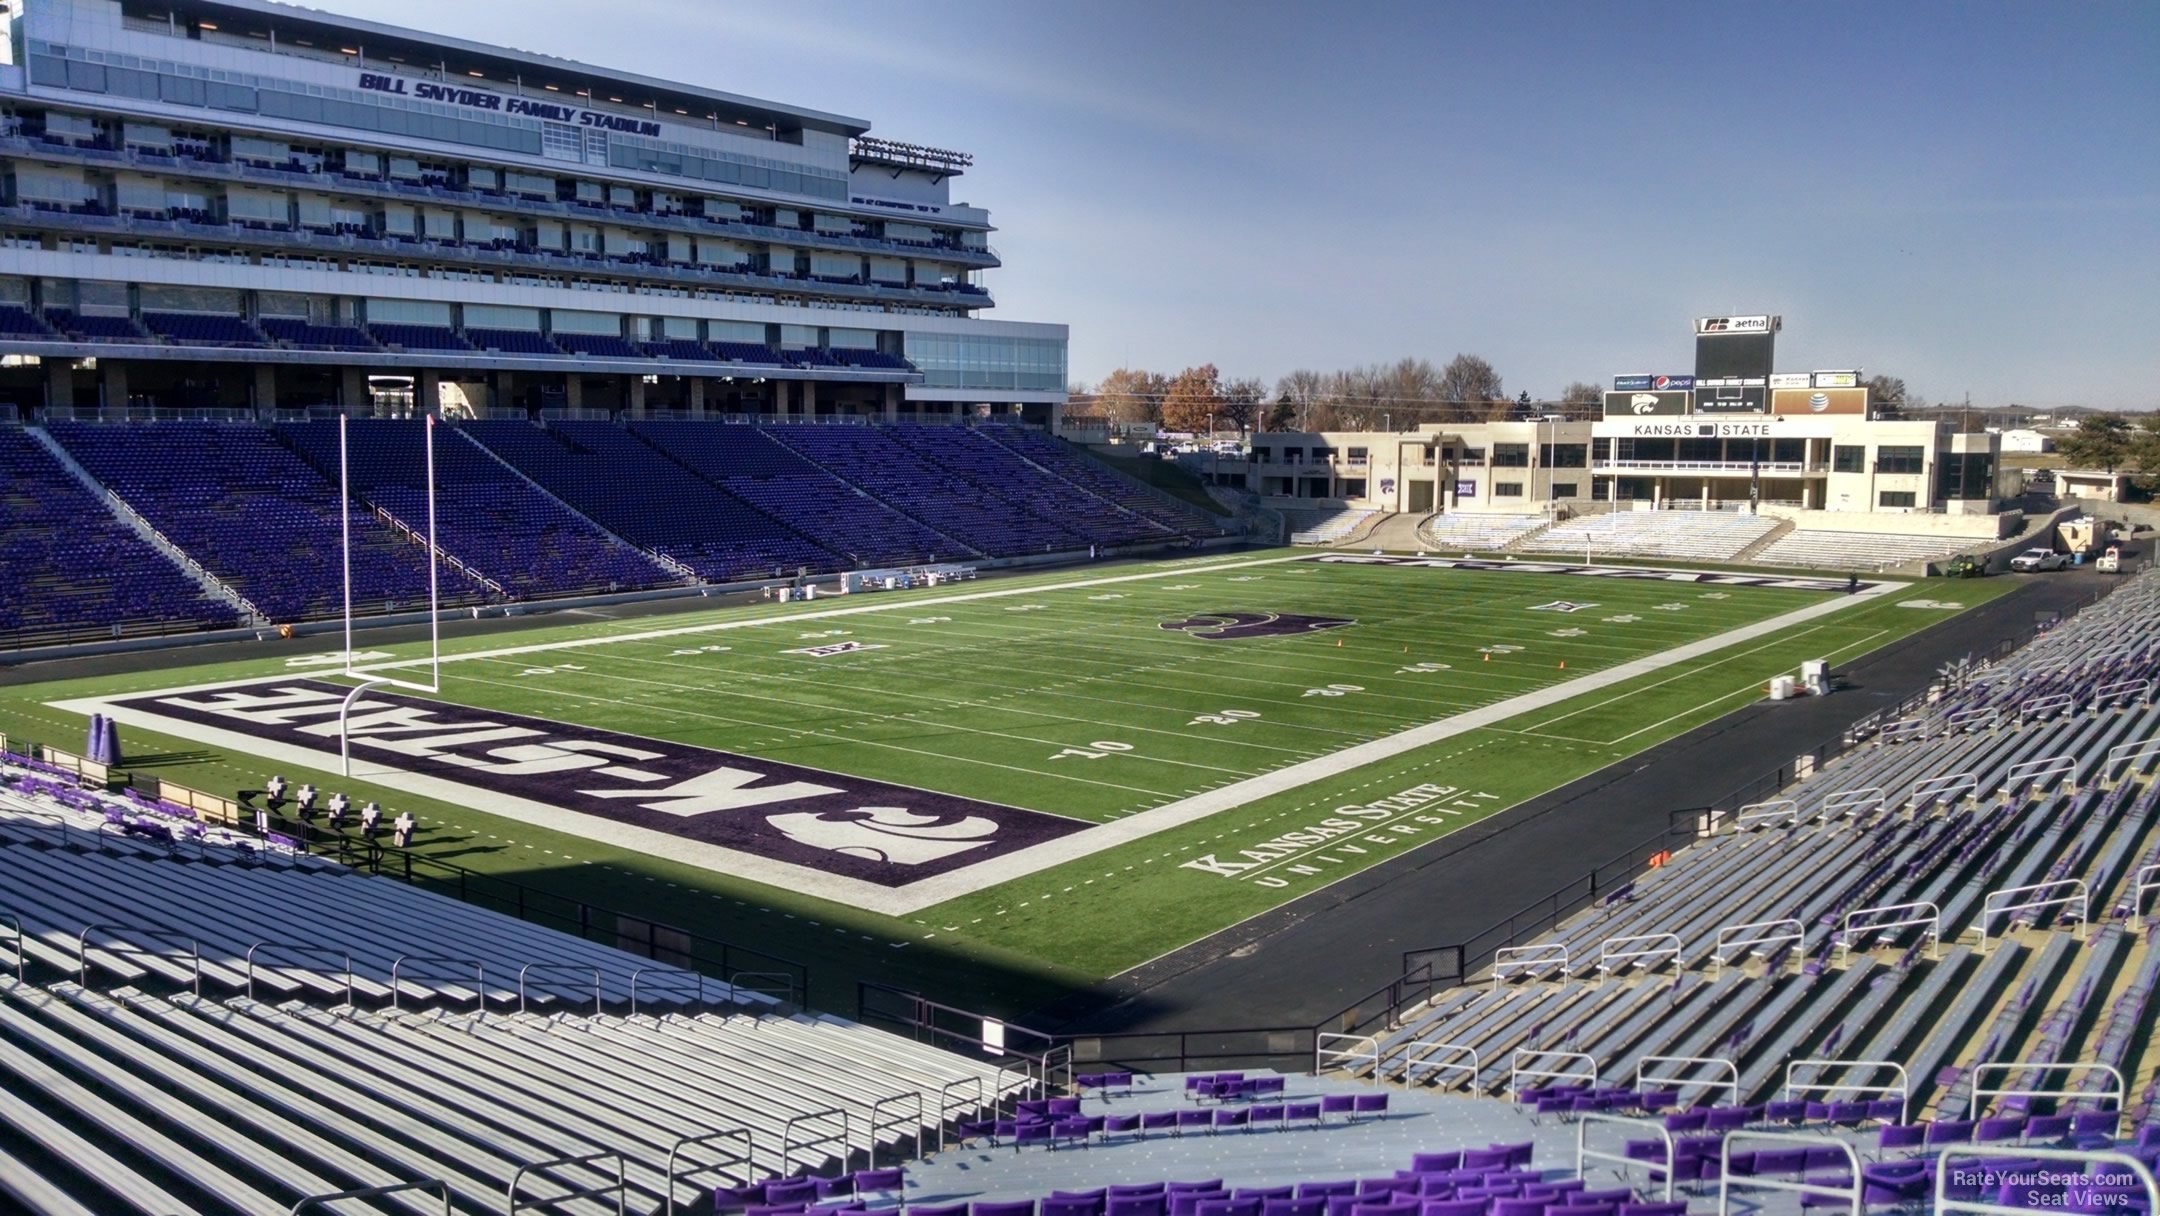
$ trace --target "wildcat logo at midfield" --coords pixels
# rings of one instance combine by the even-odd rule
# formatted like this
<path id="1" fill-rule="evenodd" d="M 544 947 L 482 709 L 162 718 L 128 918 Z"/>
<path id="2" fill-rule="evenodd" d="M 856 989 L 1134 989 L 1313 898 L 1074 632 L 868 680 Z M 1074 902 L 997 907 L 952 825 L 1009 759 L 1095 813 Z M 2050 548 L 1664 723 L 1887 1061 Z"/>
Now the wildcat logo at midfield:
<path id="1" fill-rule="evenodd" d="M 513 798 L 529 806 L 593 817 L 893 888 L 1082 830 L 1083 821 L 647 737 L 370 689 L 352 707 L 348 733 L 353 753 L 431 783 L 415 790 L 487 808 Z M 204 727 L 275 745 L 298 762 L 336 763 L 340 708 L 347 686 L 291 678 L 191 692 L 138 695 L 110 701 L 109 711 L 187 738 Z"/>
<path id="2" fill-rule="evenodd" d="M 1278 613 L 1250 612 L 1219 612 L 1200 614 L 1183 620 L 1162 622 L 1160 629 L 1187 633 L 1206 640 L 1231 640 L 1298 635 L 1345 627 L 1355 623 L 1355 619 Z"/>

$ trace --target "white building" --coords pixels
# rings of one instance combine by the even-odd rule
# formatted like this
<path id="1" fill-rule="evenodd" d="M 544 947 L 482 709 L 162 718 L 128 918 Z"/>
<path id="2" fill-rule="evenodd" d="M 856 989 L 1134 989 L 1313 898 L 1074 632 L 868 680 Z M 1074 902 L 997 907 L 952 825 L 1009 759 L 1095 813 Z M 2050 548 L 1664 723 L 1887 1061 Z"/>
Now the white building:
<path id="1" fill-rule="evenodd" d="M 2004 430 L 2000 434 L 2001 451 L 2006 454 L 2043 454 L 2055 451 L 2055 439 L 2035 429 L 2016 428 Z"/>
<path id="2" fill-rule="evenodd" d="M 12 28 L 13 65 L 0 66 L 0 355 L 0 401 L 22 406 L 165 405 L 282 409 L 364 404 L 388 378 L 437 403 L 447 382 L 474 408 L 555 406 L 685 412 L 938 414 L 984 403 L 1049 423 L 1065 395 L 1066 327 L 990 319 L 985 272 L 998 266 L 989 212 L 951 197 L 971 158 L 961 153 L 871 137 L 862 119 L 261 0 L 28 0 Z"/>

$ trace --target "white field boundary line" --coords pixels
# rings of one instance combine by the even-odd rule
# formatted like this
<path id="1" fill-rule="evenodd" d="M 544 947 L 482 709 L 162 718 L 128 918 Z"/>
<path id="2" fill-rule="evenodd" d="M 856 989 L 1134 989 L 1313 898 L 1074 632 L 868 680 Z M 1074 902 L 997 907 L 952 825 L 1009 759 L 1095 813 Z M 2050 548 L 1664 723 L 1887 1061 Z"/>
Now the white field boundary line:
<path id="1" fill-rule="evenodd" d="M 1068 836 L 914 883 L 894 894 L 907 899 L 910 913 L 1262 799 L 1355 770 L 1529 712 L 1693 660 L 1716 651 L 1860 605 L 1903 590 L 1903 584 L 1877 584 L 1856 592 L 1559 684 L 1552 685 L 1144 811 Z"/>
<path id="2" fill-rule="evenodd" d="M 496 814 L 541 827 L 895 917 L 905 917 L 940 903 L 1407 752 L 1483 726 L 1698 657 L 1709 652 L 1903 589 L 1901 584 L 1881 584 L 1594 674 L 1515 697 L 1092 827 L 1065 838 L 896 889 L 520 798 L 476 791 L 455 781 L 402 770 L 368 773 L 366 781 L 453 804 L 475 803 Z M 240 732 L 171 719 L 130 706 L 113 706 L 99 697 L 50 702 L 55 709 L 81 714 L 104 713 L 124 723 L 287 765 L 325 769 L 335 753 L 260 738 Z M 264 676 L 121 695 L 130 699 L 196 693 L 266 682 Z M 625 634 L 469 654 L 458 658 L 492 657 L 626 640 Z M 653 631 L 656 637 L 770 623 L 775 617 Z M 1039 592 L 1038 587 L 947 597 L 946 602 Z M 899 609 L 907 605 L 898 603 L 831 610 L 833 615 Z M 1157 572 L 1099 581 L 1127 581 L 1178 572 Z M 1252 565 L 1311 559 L 1301 555 L 1243 564 Z M 266 679 L 320 678 L 290 673 Z"/>

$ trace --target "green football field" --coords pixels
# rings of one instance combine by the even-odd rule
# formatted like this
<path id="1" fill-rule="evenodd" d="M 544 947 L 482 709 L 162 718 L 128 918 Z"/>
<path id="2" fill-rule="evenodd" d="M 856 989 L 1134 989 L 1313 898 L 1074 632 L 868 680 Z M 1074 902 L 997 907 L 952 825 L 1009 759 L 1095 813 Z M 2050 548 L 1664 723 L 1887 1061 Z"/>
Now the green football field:
<path id="1" fill-rule="evenodd" d="M 1132 966 L 1533 797 L 1758 698 L 1767 679 L 1813 657 L 1843 663 L 2007 589 L 2007 581 L 1880 585 L 1849 597 L 1836 581 L 1733 575 L 1711 583 L 1389 564 L 1277 551 L 1032 575 L 846 598 L 559 625 L 445 642 L 440 693 L 424 702 L 565 725 L 606 739 L 711 749 L 748 771 L 763 763 L 850 777 L 894 794 L 952 796 L 946 822 L 898 817 L 911 843 L 1010 810 L 1047 831 L 1032 847 L 955 853 L 914 874 L 847 859 L 864 851 L 827 844 L 844 875 L 825 875 L 815 850 L 778 853 L 792 866 L 708 841 L 675 843 L 661 815 L 612 833 L 573 795 L 446 792 L 393 752 L 364 753 L 351 781 L 323 759 L 162 718 L 124 726 L 130 768 L 217 793 L 257 789 L 271 769 L 419 817 L 416 850 L 481 872 L 809 962 L 821 1004 L 849 1008 L 854 977 L 907 984 L 951 1001 L 1013 1014 Z M 344 690 L 335 667 L 267 643 L 259 660 L 0 689 L 0 732 L 74 748 L 89 705 L 242 680 L 245 694 L 303 679 Z M 362 649 L 361 668 L 424 680 L 415 646 Z M 1630 842 L 1585 841 L 1586 866 Z"/>

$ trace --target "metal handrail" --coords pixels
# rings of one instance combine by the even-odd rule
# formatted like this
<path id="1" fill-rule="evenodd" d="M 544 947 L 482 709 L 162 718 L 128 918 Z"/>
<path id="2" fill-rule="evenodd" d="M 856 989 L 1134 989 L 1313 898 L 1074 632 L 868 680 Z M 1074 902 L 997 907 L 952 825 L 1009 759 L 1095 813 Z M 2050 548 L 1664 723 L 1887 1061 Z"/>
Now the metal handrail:
<path id="1" fill-rule="evenodd" d="M 85 992 L 90 990 L 88 979 L 90 963 L 88 939 L 95 930 L 106 930 L 109 934 L 130 933 L 139 934 L 148 942 L 187 943 L 193 966 L 192 985 L 193 996 L 200 998 L 202 982 L 202 958 L 199 940 L 175 930 L 107 923 L 87 925 L 78 936 L 78 964 L 77 983 Z M 108 954 L 147 957 L 164 957 L 166 952 L 142 949 L 139 945 L 109 944 L 101 948 Z"/>
<path id="2" fill-rule="evenodd" d="M 1569 951 L 1565 943 L 1544 943 L 1535 945 L 1500 947 L 1495 950 L 1490 970 L 1491 985 L 1496 989 L 1505 972 L 1514 971 L 1535 974 L 1557 965 L 1564 980 L 1571 968 Z"/>
<path id="3" fill-rule="evenodd" d="M 628 1216 L 626 1160 L 620 1152 L 605 1150 L 597 1152 L 525 1164 L 517 1169 L 505 1192 L 505 1216 L 515 1216 L 522 1211 L 538 1212 L 553 1210 L 573 1201 L 602 1198 L 611 1193 L 616 1197 L 618 1216 Z M 617 1165 L 617 1175 L 614 1184 L 574 1189 L 558 1179 L 549 1179 L 566 1189 L 566 1193 L 550 1199 L 521 1202 L 518 1197 L 527 1174 L 541 1175 L 560 1167 L 589 1164 L 610 1159 Z"/>
<path id="4" fill-rule="evenodd" d="M 2108 1097 L 2111 1092 L 2114 1099 L 2118 1125 L 2125 1112 L 2127 1087 L 2123 1074 L 2112 1065 L 2096 1062 L 2058 1061 L 2023 1062 L 2013 1061 L 1990 1061 L 1974 1065 L 1972 1070 L 1973 1086 L 1968 1103 L 1968 1119 L 1976 1119 L 1987 1098 L 2008 1097 L 2072 1099 Z M 2113 1079 L 2113 1091 L 2093 1094 L 2081 1090 L 2021 1089 L 2002 1089 L 1985 1086 L 1980 1081 L 1981 1075 L 1999 1072 L 2013 1074 L 2020 1071 L 2079 1074 L 2100 1073 Z"/>
<path id="5" fill-rule="evenodd" d="M 1740 924 L 1719 927 L 1713 951 L 1714 974 L 1721 974 L 1727 950 L 1734 947 L 1756 947 L 1755 953 L 1760 953 L 1760 947 L 1773 943 L 1786 942 L 1805 943 L 1805 926 L 1796 919 L 1784 918 L 1769 921 Z M 1790 925 L 1791 933 L 1767 933 L 1754 937 L 1735 937 L 1731 935 L 1754 930 L 1773 930 Z"/>
<path id="6" fill-rule="evenodd" d="M 1656 962 L 1640 960 L 1677 959 L 1685 950 L 1678 935 L 1667 932 L 1660 932 L 1605 939 L 1600 945 L 1598 966 L 1600 983 L 1613 971 L 1634 962 L 1646 969 L 1657 966 Z M 1629 945 L 1662 941 L 1668 945 L 1641 949 L 1613 950 L 1614 945 Z"/>
<path id="7" fill-rule="evenodd" d="M 849 1136 L 850 1120 L 846 1111 L 838 1108 L 828 1108 L 800 1113 L 789 1118 L 783 1125 L 781 1140 L 780 1177 L 795 1177 L 794 1154 L 797 1150 L 838 1143 L 841 1150 L 835 1155 L 843 1168 L 852 1144 Z M 795 1133 L 798 1126 L 810 1120 L 837 1118 L 841 1128 L 837 1134 L 796 1141 Z"/>
<path id="8" fill-rule="evenodd" d="M 869 1168 L 876 1169 L 878 1164 L 879 1133 L 883 1130 L 907 1125 L 904 1106 L 907 1101 L 913 1100 L 915 1113 L 913 1121 L 916 1157 L 923 1154 L 922 1129 L 925 1106 L 921 1090 L 895 1094 L 872 1101 L 869 1108 L 866 1146 Z M 880 1120 L 879 1113 L 885 1106 L 901 1103 L 902 1113 L 890 1119 Z"/>
<path id="9" fill-rule="evenodd" d="M 1788 1102 L 1796 1092 L 1836 1093 L 1841 1092 L 1897 1094 L 1900 1100 L 1900 1124 L 1907 1122 L 1910 1094 L 1910 1076 L 1904 1065 L 1895 1061 L 1803 1059 L 1788 1062 L 1783 1092 Z M 1899 1079 L 1899 1085 L 1869 1085 L 1856 1082 L 1831 1083 L 1827 1082 L 1799 1083 L 1794 1078 L 1795 1071 L 1802 1068 L 1828 1068 L 1832 1067 L 1886 1069 L 1895 1072 Z"/>
<path id="10" fill-rule="evenodd" d="M 1939 798 L 1952 805 L 1959 797 L 1975 794 L 1978 788 L 1977 773 L 1965 772 L 1940 775 L 1915 781 L 1908 792 L 1907 803 L 1915 809 L 1924 798 Z"/>
<path id="11" fill-rule="evenodd" d="M 776 972 L 738 971 L 728 976 L 725 981 L 730 987 L 775 997 L 791 1006 L 800 1006 L 801 1002 L 797 1000 L 795 977 L 790 973 Z M 778 979 L 783 982 L 781 989 L 777 992 L 744 983 L 745 979 Z"/>
<path id="12" fill-rule="evenodd" d="M 2081 941 L 2086 926 L 2090 923 L 2090 891 L 2087 883 L 2082 879 L 2070 878 L 2012 887 L 1986 893 L 1976 923 L 1979 936 L 1977 952 L 1984 957 L 1987 947 L 1989 921 L 1996 916 L 2060 905 L 2075 906 Z M 2003 905 L 1994 902 L 2000 897 L 2021 895 L 2055 889 L 2068 889 L 2068 894 Z"/>
<path id="13" fill-rule="evenodd" d="M 1676 1147 L 1671 1132 L 1659 1121 L 1619 1116 L 1594 1112 L 1585 1112 L 1579 1117 L 1574 1170 L 1576 1178 L 1584 1178 L 1586 1161 L 1593 1160 L 1612 1163 L 1616 1168 L 1614 1172 L 1624 1179 L 1628 1168 L 1662 1168 L 1663 1202 L 1671 1202 L 1676 1160 Z M 1616 1154 L 1587 1148 L 1589 1126 L 1593 1123 L 1606 1123 L 1640 1132 L 1646 1131 L 1663 1143 L 1664 1155 L 1661 1161 L 1648 1161 L 1630 1156 L 1625 1153 Z"/>
<path id="14" fill-rule="evenodd" d="M 1317 1075 L 1330 1068 L 1339 1067 L 1348 1061 L 1367 1057 L 1371 1060 L 1376 1079 L 1380 1065 L 1380 1044 L 1375 1036 L 1330 1032 L 1317 1032 L 1315 1036 L 1313 1075 Z M 1330 1049 L 1324 1045 L 1329 1039 L 1354 1044 L 1361 1043 L 1370 1045 L 1370 1052 L 1361 1052 L 1350 1049 Z"/>
<path id="15" fill-rule="evenodd" d="M 256 960 L 257 952 L 265 950 L 280 951 L 295 957 L 313 956 L 317 958 L 342 959 L 345 979 L 346 1006 L 356 1008 L 354 971 L 350 953 L 322 946 L 268 941 L 259 941 L 250 946 L 245 956 L 246 990 L 247 999 L 252 1002 L 256 1000 L 255 983 Z"/>
<path id="16" fill-rule="evenodd" d="M 390 982 L 392 1009 L 401 1013 L 402 971 L 407 963 L 430 964 L 451 964 L 474 969 L 476 1013 L 485 1016 L 487 995 L 485 989 L 484 964 L 481 960 L 433 956 L 399 956 L 393 963 L 390 973 Z M 438 978 L 451 978 L 446 975 Z"/>
<path id="17" fill-rule="evenodd" d="M 1598 1067 L 1593 1057 L 1583 1053 L 1518 1048 L 1512 1053 L 1508 1094 L 1511 1100 L 1518 1100 L 1521 1078 L 1587 1080 L 1589 1087 L 1594 1088 L 1598 1085 Z M 1587 1065 L 1587 1072 L 1572 1072 L 1522 1067 L 1525 1056 L 1533 1060 L 1578 1060 Z"/>
<path id="18" fill-rule="evenodd" d="M 1736 834 L 1753 827 L 1782 820 L 1788 825 L 1798 823 L 1801 809 L 1796 801 L 1789 799 L 1774 799 L 1740 806 L 1734 813 L 1734 830 Z"/>
<path id="19" fill-rule="evenodd" d="M 746 1129 L 736 1128 L 683 1136 L 670 1146 L 666 1166 L 665 1185 L 667 1189 L 666 1216 L 675 1216 L 677 1209 L 675 1194 L 678 1183 L 686 1183 L 695 1176 L 717 1172 L 739 1185 L 747 1184 L 755 1171 L 754 1157 L 755 1143 L 751 1132 Z M 739 1138 L 743 1145 L 742 1156 L 718 1161 L 709 1165 L 678 1169 L 678 1162 L 684 1149 Z M 739 1163 L 746 1167 L 738 1179 L 728 1173 L 728 1167 Z"/>
<path id="20" fill-rule="evenodd" d="M 451 1194 L 445 1181 L 433 1178 L 402 1182 L 310 1196 L 300 1200 L 289 1209 L 287 1216 L 297 1216 L 312 1208 L 326 1208 L 343 1200 L 375 1198 L 414 1191 L 431 1191 L 440 1197 L 442 1204 L 442 1216 L 452 1216 Z"/>
<path id="21" fill-rule="evenodd" d="M 2069 792 L 2076 793 L 2077 758 L 2069 753 L 2056 756 L 2030 760 L 2011 765 L 2005 772 L 2000 789 L 2007 793 L 2012 790 L 2021 782 L 2030 781 L 2037 787 L 2040 782 L 2048 778 L 2067 774 L 2070 779 L 2068 786 Z"/>
<path id="22" fill-rule="evenodd" d="M 1848 1216 L 1861 1216 L 1863 1187 L 1860 1162 L 1852 1146 L 1844 1140 L 1826 1136 L 1742 1130 L 1728 1133 L 1720 1142 L 1719 1167 L 1718 1216 L 1732 1216 L 1731 1195 L 1733 1180 L 1731 1158 L 1735 1142 L 1744 1141 L 1767 1141 L 1839 1150 L 1848 1159 L 1850 1186 L 1842 1187 L 1802 1179 L 1796 1181 L 1753 1174 L 1745 1175 L 1744 1185 L 1805 1195 L 1816 1195 L 1845 1200 L 1848 1204 Z"/>
<path id="23" fill-rule="evenodd" d="M 1824 797 L 1820 812 L 1822 818 L 1849 817 L 1856 816 L 1862 808 L 1880 808 L 1886 800 L 1886 791 L 1880 787 L 1862 787 L 1854 789 L 1834 792 Z"/>
<path id="24" fill-rule="evenodd" d="M 1407 1084 L 1412 1068 L 1422 1068 L 1439 1071 L 1468 1073 L 1474 1091 L 1476 1078 L 1481 1072 L 1481 1057 L 1477 1049 L 1468 1045 L 1441 1041 L 1414 1041 L 1403 1045 L 1404 1057 L 1402 1078 Z M 1424 1058 L 1410 1059 L 1410 1051 L 1419 1048 L 1428 1048 L 1470 1056 L 1468 1065 Z"/>
<path id="25" fill-rule="evenodd" d="M 982 1078 L 977 1074 L 947 1082 L 939 1087 L 937 1141 L 938 1152 L 945 1148 L 945 1131 L 953 1112 L 980 1111 L 984 1106 Z M 953 1090 L 973 1086 L 974 1094 L 972 1103 L 963 1098 L 955 1102 L 951 1096 Z"/>
<path id="26" fill-rule="evenodd" d="M 1730 1104 L 1738 1105 L 1740 1093 L 1740 1078 L 1736 1062 L 1726 1058 L 1665 1055 L 1646 1055 L 1638 1058 L 1632 1088 L 1638 1093 L 1643 1093 L 1646 1080 L 1678 1090 L 1693 1087 L 1726 1090 Z M 1730 1077 L 1725 1080 L 1707 1080 L 1682 1077 L 1645 1077 L 1645 1072 L 1657 1064 L 1705 1065 L 1720 1066 Z"/>
<path id="27" fill-rule="evenodd" d="M 1838 938 L 1841 962 L 1848 960 L 1856 935 L 1881 932 L 1907 927 L 1925 927 L 1928 931 L 1931 958 L 1939 958 L 1942 914 L 1938 905 L 1927 900 L 1909 903 L 1856 909 L 1846 912 Z M 1903 913 L 1923 909 L 1929 912 L 1928 916 L 1876 922 L 1857 926 L 1853 923 L 1856 918 L 1876 913 Z"/>

